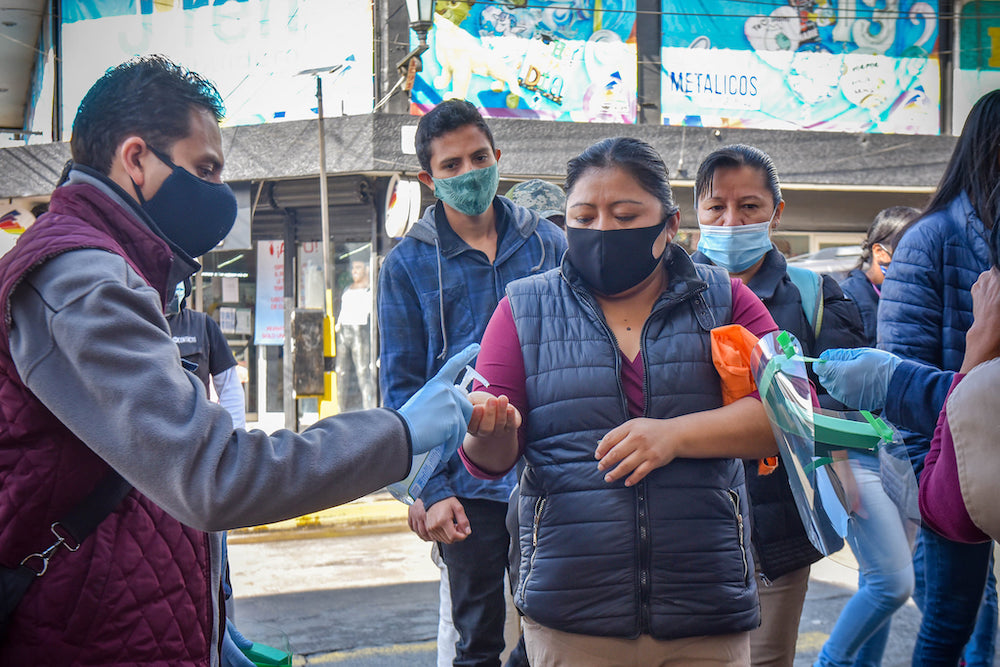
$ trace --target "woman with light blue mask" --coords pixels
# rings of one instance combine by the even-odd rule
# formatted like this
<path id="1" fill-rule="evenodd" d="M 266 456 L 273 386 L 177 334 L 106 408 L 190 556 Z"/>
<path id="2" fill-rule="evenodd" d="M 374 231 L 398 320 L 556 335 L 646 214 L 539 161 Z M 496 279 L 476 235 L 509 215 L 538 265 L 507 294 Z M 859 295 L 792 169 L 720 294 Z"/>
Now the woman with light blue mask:
<path id="1" fill-rule="evenodd" d="M 877 340 L 877 312 L 882 284 L 891 261 L 894 248 L 904 232 L 920 215 L 920 210 L 911 207 L 901 206 L 893 206 L 879 212 L 869 228 L 861 248 L 861 254 L 857 264 L 840 283 L 842 289 L 857 305 L 862 318 L 869 347 L 875 347 Z"/>
<path id="2" fill-rule="evenodd" d="M 796 335 L 806 355 L 816 355 L 830 347 L 855 347 L 865 344 L 863 326 L 856 306 L 846 298 L 834 279 L 804 271 L 793 277 L 782 254 L 771 244 L 771 233 L 779 225 L 784 206 L 774 160 L 760 149 L 745 145 L 728 145 L 713 152 L 700 164 L 695 183 L 695 199 L 700 235 L 693 261 L 718 265 L 747 285 L 763 302 L 780 328 Z M 780 465 L 772 474 L 760 475 L 756 463 L 746 466 L 753 516 L 753 543 L 760 582 L 761 626 L 751 634 L 752 665 L 793 664 L 799 620 L 807 589 L 811 564 L 824 556 L 812 546 L 799 519 L 785 469 Z M 823 392 L 818 395 L 821 406 L 834 409 L 844 408 Z"/>

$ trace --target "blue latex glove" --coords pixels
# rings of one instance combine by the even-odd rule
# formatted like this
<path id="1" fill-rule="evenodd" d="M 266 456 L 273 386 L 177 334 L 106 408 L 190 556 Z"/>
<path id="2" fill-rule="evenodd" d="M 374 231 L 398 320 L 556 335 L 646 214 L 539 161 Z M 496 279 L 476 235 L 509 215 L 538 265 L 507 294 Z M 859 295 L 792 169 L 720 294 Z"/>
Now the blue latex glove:
<path id="1" fill-rule="evenodd" d="M 480 346 L 474 343 L 447 361 L 437 374 L 420 389 L 398 410 L 408 425 L 412 444 L 412 452 L 414 456 L 425 453 L 442 444 L 446 445 L 442 460 L 446 461 L 455 453 L 463 441 L 473 409 L 465 390 L 454 385 L 456 378 L 465 366 L 473 361 L 478 354 Z"/>
<path id="2" fill-rule="evenodd" d="M 861 410 L 880 410 L 885 407 L 888 388 L 892 376 L 901 359 L 892 353 L 871 348 L 855 348 L 851 349 L 828 349 L 818 357 L 826 362 L 813 364 L 813 369 L 822 385 L 834 399 L 848 406 Z"/>
<path id="3" fill-rule="evenodd" d="M 242 650 L 250 649 L 253 645 L 253 642 L 245 638 L 233 623 L 231 619 L 227 618 L 226 621 L 226 632 L 236 647 Z"/>
<path id="4" fill-rule="evenodd" d="M 220 658 L 221 667 L 254 667 L 254 663 L 244 654 L 241 648 L 248 649 L 253 646 L 253 642 L 245 639 L 236 629 L 234 625 L 227 619 L 226 623 L 227 625 L 223 638 L 222 648 Z"/>

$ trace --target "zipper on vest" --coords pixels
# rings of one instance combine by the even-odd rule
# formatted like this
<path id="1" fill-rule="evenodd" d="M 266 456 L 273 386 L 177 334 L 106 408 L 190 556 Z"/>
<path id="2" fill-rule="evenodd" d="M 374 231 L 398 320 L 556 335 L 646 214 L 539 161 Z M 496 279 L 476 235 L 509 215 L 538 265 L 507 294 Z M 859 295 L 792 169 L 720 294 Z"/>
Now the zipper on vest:
<path id="1" fill-rule="evenodd" d="M 651 634 L 651 605 L 650 601 L 651 575 L 650 571 L 651 559 L 649 516 L 647 502 L 647 490 L 645 478 L 636 486 L 638 519 L 639 553 L 640 619 L 640 634 Z"/>
<path id="2" fill-rule="evenodd" d="M 570 283 L 568 283 L 571 289 L 578 294 L 580 301 L 590 309 L 595 319 L 602 327 L 606 335 L 612 343 L 612 354 L 615 366 L 615 376 L 619 391 L 619 395 L 623 412 L 623 419 L 627 421 L 632 417 L 628 411 L 628 405 L 621 379 L 621 350 L 619 342 L 614 333 L 607 324 L 606 320 L 598 308 L 595 307 L 591 300 L 592 297 L 584 291 L 579 289 Z M 642 340 L 640 344 L 642 347 Z"/>
<path id="3" fill-rule="evenodd" d="M 649 418 L 651 389 L 649 358 L 647 351 L 648 328 L 651 321 L 662 312 L 675 305 L 677 301 L 669 299 L 660 299 L 655 303 L 649 315 L 643 325 L 640 337 L 640 351 L 643 361 L 643 416 Z M 692 293 L 695 300 L 699 300 L 701 292 L 705 291 L 707 287 L 695 289 Z"/>
<path id="4" fill-rule="evenodd" d="M 652 312 L 644 323 L 641 331 L 640 340 L 640 352 L 642 356 L 643 364 L 643 417 L 649 417 L 651 388 L 649 360 L 646 347 L 646 343 L 649 323 L 652 318 Z"/>
<path id="5" fill-rule="evenodd" d="M 535 504 L 532 529 L 532 553 L 529 562 L 529 567 L 524 579 L 521 583 L 521 599 L 524 600 L 528 582 L 533 572 L 535 557 L 537 553 L 538 533 L 540 525 L 541 514 L 545 503 L 546 498 L 542 496 L 536 500 Z"/>
<path id="6" fill-rule="evenodd" d="M 532 542 L 533 547 L 537 547 L 538 535 L 541 513 L 545 503 L 545 497 L 540 497 L 536 502 L 533 521 Z"/>
<path id="7" fill-rule="evenodd" d="M 738 531 L 738 538 L 740 551 L 743 563 L 744 572 L 743 577 L 744 581 L 747 581 L 749 574 L 749 565 L 745 548 L 744 533 L 744 523 L 741 511 L 740 500 L 738 493 L 731 489 L 727 489 L 732 504 Z"/>

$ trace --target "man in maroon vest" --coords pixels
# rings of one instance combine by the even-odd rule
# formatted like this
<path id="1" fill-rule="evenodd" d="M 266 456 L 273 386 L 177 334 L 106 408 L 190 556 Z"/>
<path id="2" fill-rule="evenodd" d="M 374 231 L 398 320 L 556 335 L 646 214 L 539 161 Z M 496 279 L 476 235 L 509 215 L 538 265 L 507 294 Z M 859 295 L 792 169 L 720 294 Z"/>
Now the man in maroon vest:
<path id="1" fill-rule="evenodd" d="M 0 644 L 0 664 L 127 664 L 218 665 L 221 640 L 220 538 L 210 532 L 282 520 L 342 503 L 406 477 L 413 457 L 444 442 L 455 451 L 467 426 L 472 405 L 451 383 L 475 349 L 445 369 L 399 410 L 375 409 L 325 418 L 300 435 L 283 430 L 273 435 L 236 429 L 224 408 L 209 401 L 198 377 L 184 371 L 162 310 L 175 285 L 199 268 L 194 259 L 214 247 L 233 226 L 236 198 L 222 180 L 221 101 L 213 85 L 163 58 L 136 59 L 108 71 L 84 97 L 73 125 L 72 161 L 52 196 L 50 208 L 0 261 L 0 567 L 8 573 L 28 565 L 39 572 L 10 616 Z M 74 512 L 113 469 L 133 487 L 73 553 L 57 546 L 49 563 L 38 556 L 55 542 L 51 526 Z"/>

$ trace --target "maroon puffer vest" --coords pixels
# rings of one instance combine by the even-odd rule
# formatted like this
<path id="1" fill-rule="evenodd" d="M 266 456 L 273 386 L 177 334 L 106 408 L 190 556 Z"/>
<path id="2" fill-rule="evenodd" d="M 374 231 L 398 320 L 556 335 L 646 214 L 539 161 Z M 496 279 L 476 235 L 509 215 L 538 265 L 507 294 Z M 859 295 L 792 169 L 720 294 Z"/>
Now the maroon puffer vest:
<path id="1" fill-rule="evenodd" d="M 179 523 L 134 488 L 74 554 L 60 548 L 44 576 L 37 578 L 14 613 L 0 652 L 0 665 L 56 664 L 91 665 L 147 664 L 208 665 L 213 617 L 207 534 Z M 54 540 L 49 527 L 81 502 L 110 468 L 64 426 L 22 383 L 9 355 L 10 294 L 27 273 L 55 255 L 75 249 L 99 248 L 122 256 L 165 300 L 167 275 L 173 258 L 169 247 L 136 218 L 95 187 L 79 184 L 59 187 L 52 196 L 50 210 L 22 235 L 15 248 L 0 260 L 0 565 L 13 568 L 28 554 L 46 549 Z"/>

